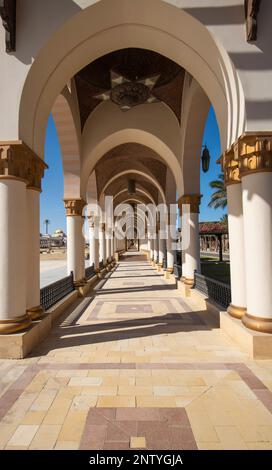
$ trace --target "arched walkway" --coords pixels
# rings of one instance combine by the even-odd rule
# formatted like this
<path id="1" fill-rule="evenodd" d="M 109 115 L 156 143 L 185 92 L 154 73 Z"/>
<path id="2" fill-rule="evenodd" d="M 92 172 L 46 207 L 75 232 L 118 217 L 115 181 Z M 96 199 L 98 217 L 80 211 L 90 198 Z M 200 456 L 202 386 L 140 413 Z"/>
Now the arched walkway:
<path id="1" fill-rule="evenodd" d="M 124 255 L 113 272 L 108 274 L 85 299 L 81 300 L 60 319 L 48 338 L 37 347 L 28 359 L 10 362 L 0 361 L 0 369 L 3 373 L 0 379 L 0 409 L 1 449 L 118 449 L 141 448 L 152 450 L 159 449 L 234 449 L 271 448 L 270 436 L 271 416 L 269 410 L 272 393 L 266 387 L 268 370 L 265 365 L 249 360 L 233 341 L 219 329 L 216 317 L 206 311 L 201 304 L 181 297 L 174 284 L 164 280 L 162 275 L 154 270 L 142 255 L 132 250 Z"/>

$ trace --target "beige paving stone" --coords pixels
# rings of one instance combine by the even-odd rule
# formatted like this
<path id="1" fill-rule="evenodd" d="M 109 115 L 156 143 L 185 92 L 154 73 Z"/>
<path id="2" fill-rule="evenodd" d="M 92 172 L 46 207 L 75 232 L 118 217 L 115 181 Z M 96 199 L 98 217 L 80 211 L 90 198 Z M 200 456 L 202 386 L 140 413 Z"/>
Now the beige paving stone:
<path id="1" fill-rule="evenodd" d="M 82 390 L 81 394 L 84 395 L 103 396 L 112 396 L 117 395 L 118 388 L 117 385 L 115 386 L 96 386 L 90 387 L 92 386 L 87 387 L 83 387 Z"/>
<path id="2" fill-rule="evenodd" d="M 262 442 L 258 442 L 256 443 L 247 443 L 247 449 L 250 450 L 272 450 L 272 443 Z"/>
<path id="3" fill-rule="evenodd" d="M 154 397 L 144 396 L 137 396 L 136 399 L 137 407 L 155 407 L 162 408 L 160 407 L 171 408 L 175 408 L 176 407 L 176 403 L 174 397 L 158 397 L 152 396 Z"/>
<path id="4" fill-rule="evenodd" d="M 224 450 L 246 450 L 247 448 L 246 444 L 241 435 L 235 426 L 215 426 L 216 431 L 219 437 L 219 438 Z"/>
<path id="5" fill-rule="evenodd" d="M 21 446 L 25 447 L 29 446 L 37 431 L 39 427 L 38 425 L 22 425 L 18 426 L 15 432 L 11 438 L 8 443 L 8 446 Z"/>
<path id="6" fill-rule="evenodd" d="M 176 386 L 154 386 L 153 389 L 154 395 L 157 396 L 178 396 L 183 395 L 189 392 L 189 391 L 188 387 Z"/>
<path id="7" fill-rule="evenodd" d="M 133 449 L 146 449 L 147 446 L 145 437 L 131 437 L 130 440 L 130 448 Z"/>
<path id="8" fill-rule="evenodd" d="M 16 425 L 6 424 L 0 423 L 0 449 L 3 449 L 14 433 L 17 427 Z"/>
<path id="9" fill-rule="evenodd" d="M 35 436 L 30 445 L 29 449 L 32 450 L 49 450 L 53 449 L 57 440 L 61 427 L 60 425 L 50 425 L 42 424 L 39 428 Z"/>
<path id="10" fill-rule="evenodd" d="M 95 407 L 97 403 L 98 397 L 96 396 L 90 395 L 92 396 L 86 395 L 79 395 L 74 398 L 72 403 L 71 406 L 71 410 L 89 410 L 89 408 L 94 407 Z"/>
<path id="11" fill-rule="evenodd" d="M 21 422 L 21 424 L 28 425 L 40 425 L 44 419 L 46 412 L 44 411 L 30 411 L 26 413 Z"/>
<path id="12" fill-rule="evenodd" d="M 87 411 L 70 410 L 65 420 L 60 432 L 58 440 L 61 441 L 74 441 L 79 442 L 85 425 L 87 415 Z"/>
<path id="13" fill-rule="evenodd" d="M 53 390 L 48 390 L 46 391 L 42 391 L 38 396 L 32 405 L 30 409 L 32 411 L 47 411 L 50 407 L 57 393 L 57 391 Z"/>
<path id="14" fill-rule="evenodd" d="M 88 370 L 62 370 L 57 372 L 56 377 L 66 377 L 70 378 L 75 377 L 86 377 L 88 374 Z M 91 371 L 95 373 L 97 372 L 93 371 Z"/>
<path id="15" fill-rule="evenodd" d="M 78 450 L 79 448 L 80 443 L 75 441 L 58 441 L 55 446 L 55 450 Z"/>
<path id="16" fill-rule="evenodd" d="M 197 442 L 197 446 L 199 450 L 224 450 L 224 449 L 221 443 L 215 442 L 204 442 L 206 443 L 201 442 Z"/>
<path id="17" fill-rule="evenodd" d="M 68 386 L 77 387 L 98 386 L 102 384 L 102 378 L 100 377 L 72 377 L 69 382 Z"/>
<path id="18" fill-rule="evenodd" d="M 50 425 L 59 425 L 63 423 L 70 408 L 72 403 L 72 399 L 67 398 L 63 398 L 59 396 L 57 396 L 57 397 L 52 404 L 52 405 L 49 409 L 44 419 L 43 424 Z"/>
<path id="19" fill-rule="evenodd" d="M 135 407 L 136 402 L 135 401 L 135 397 L 131 396 L 101 396 L 103 397 L 99 397 L 97 403 L 97 407 Z"/>
<path id="20" fill-rule="evenodd" d="M 114 385 L 123 386 L 135 386 L 136 379 L 134 378 L 136 377 L 103 377 L 102 384 L 104 386 L 116 386 Z"/>
<path id="21" fill-rule="evenodd" d="M 119 386 L 118 389 L 118 395 L 124 395 L 131 396 L 129 395 L 140 396 L 152 396 L 153 394 L 153 388 L 149 386 L 143 387 L 145 386 Z"/>

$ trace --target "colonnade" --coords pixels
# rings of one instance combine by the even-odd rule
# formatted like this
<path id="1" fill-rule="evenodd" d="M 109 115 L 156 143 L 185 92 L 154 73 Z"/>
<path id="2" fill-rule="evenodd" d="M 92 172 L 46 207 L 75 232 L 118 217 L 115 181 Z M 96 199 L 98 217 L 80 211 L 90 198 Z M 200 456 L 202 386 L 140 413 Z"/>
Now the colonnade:
<path id="1" fill-rule="evenodd" d="M 266 133 L 252 134 L 244 134 L 221 158 L 228 198 L 231 282 L 232 302 L 227 311 L 230 315 L 241 320 L 247 328 L 272 333 L 272 176 L 272 134 Z M 26 328 L 43 315 L 40 299 L 39 195 L 41 190 L 41 181 L 46 165 L 23 142 L 0 143 L 0 215 L 1 219 L 0 244 L 0 334 L 12 333 Z M 182 280 L 189 290 L 194 287 L 194 273 L 200 269 L 199 218 L 200 194 L 185 194 L 178 200 L 182 224 L 188 225 L 190 234 L 190 243 L 182 249 Z M 86 205 L 83 199 L 65 199 L 65 204 L 67 219 L 67 254 L 68 274 L 73 270 L 76 288 L 86 284 L 82 209 Z M 89 216 L 90 264 L 93 264 L 96 272 L 112 263 L 118 242 L 112 229 L 97 217 Z M 163 225 L 158 219 L 153 226 L 148 226 L 148 244 L 150 260 L 169 273 L 173 273 L 174 265 L 174 251 L 173 244 L 177 241 L 171 236 L 170 223 Z M 185 206 L 187 216 L 182 218 Z"/>

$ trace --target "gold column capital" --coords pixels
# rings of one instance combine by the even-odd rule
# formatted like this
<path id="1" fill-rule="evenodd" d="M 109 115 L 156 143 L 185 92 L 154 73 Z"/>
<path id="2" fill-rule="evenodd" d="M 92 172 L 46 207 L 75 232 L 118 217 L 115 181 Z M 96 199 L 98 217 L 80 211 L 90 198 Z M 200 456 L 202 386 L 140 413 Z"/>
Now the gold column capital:
<path id="1" fill-rule="evenodd" d="M 263 172 L 272 172 L 272 132 L 265 132 L 261 133 L 244 133 L 234 145 L 234 150 L 236 153 L 239 160 L 239 169 L 241 178 L 249 174 Z"/>
<path id="2" fill-rule="evenodd" d="M 44 174 L 44 170 L 48 168 L 48 165 L 33 152 L 24 142 L 19 140 L 20 141 L 4 141 L 0 142 L 0 179 L 13 179 L 26 182 L 28 188 L 41 191 L 41 181 Z"/>
<path id="3" fill-rule="evenodd" d="M 181 196 L 178 201 L 178 205 L 180 212 L 181 216 L 182 214 L 182 206 L 185 204 L 190 205 L 190 213 L 199 213 L 200 209 L 200 205 L 202 196 L 201 194 L 188 194 Z"/>
<path id="4" fill-rule="evenodd" d="M 241 135 L 221 157 L 217 163 L 221 163 L 221 167 L 225 177 L 225 184 L 227 185 L 241 182 L 241 178 L 247 175 L 256 173 L 267 172 L 272 172 L 272 132 L 246 132 Z"/>
<path id="5" fill-rule="evenodd" d="M 224 177 L 225 185 L 227 186 L 233 184 L 241 183 L 239 167 L 239 162 L 237 157 L 237 153 L 234 150 L 234 146 L 233 146 L 225 152 L 224 153 L 217 162 L 221 164 L 221 168 L 223 173 L 224 173 Z"/>
<path id="6" fill-rule="evenodd" d="M 86 201 L 82 199 L 78 198 L 80 199 L 64 199 L 64 204 L 66 211 L 66 216 L 82 216 L 82 212 L 85 205 L 86 205 Z"/>

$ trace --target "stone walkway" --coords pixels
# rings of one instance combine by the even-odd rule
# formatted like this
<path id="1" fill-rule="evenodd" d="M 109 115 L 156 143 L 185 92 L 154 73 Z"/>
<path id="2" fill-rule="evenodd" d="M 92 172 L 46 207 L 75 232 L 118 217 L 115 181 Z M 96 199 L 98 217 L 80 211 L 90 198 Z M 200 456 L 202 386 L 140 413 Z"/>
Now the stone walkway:
<path id="1" fill-rule="evenodd" d="M 251 361 L 218 327 L 217 320 L 188 300 L 181 298 L 180 292 L 149 266 L 144 257 L 132 255 L 120 262 L 116 270 L 91 293 L 89 299 L 67 313 L 50 335 L 29 358 L 19 361 L 0 361 L 0 449 L 121 449 L 137 448 L 156 449 L 272 449 L 272 361 Z"/>

